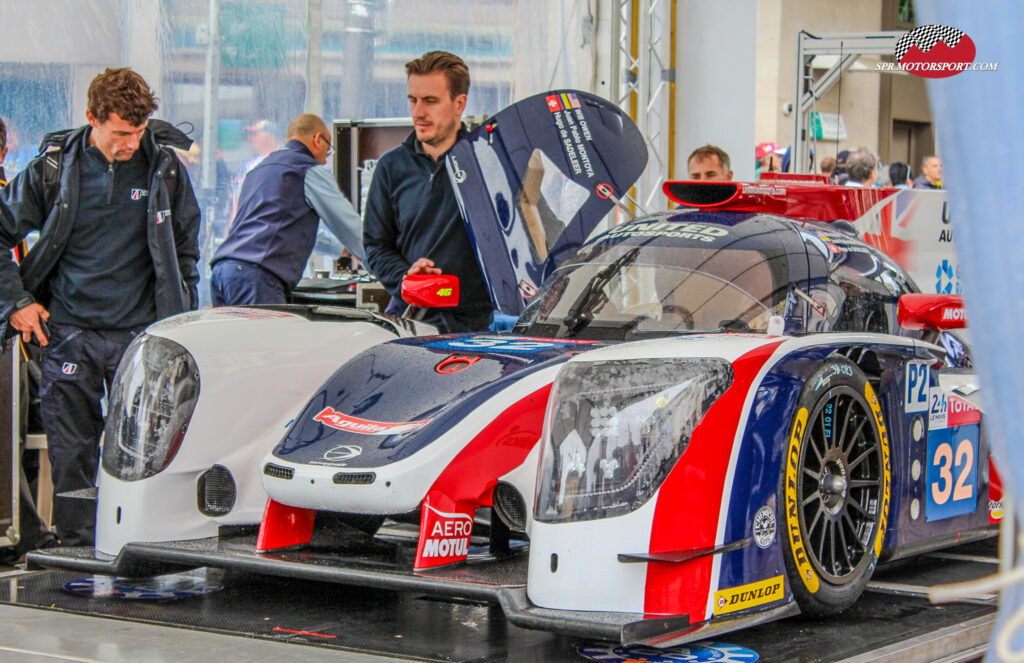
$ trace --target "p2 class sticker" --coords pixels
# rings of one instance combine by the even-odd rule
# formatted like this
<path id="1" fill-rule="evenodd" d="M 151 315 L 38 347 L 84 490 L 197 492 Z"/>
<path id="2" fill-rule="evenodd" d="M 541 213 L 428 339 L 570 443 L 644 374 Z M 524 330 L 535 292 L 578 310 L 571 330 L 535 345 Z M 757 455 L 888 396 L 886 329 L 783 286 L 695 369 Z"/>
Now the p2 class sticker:
<path id="1" fill-rule="evenodd" d="M 192 572 L 157 576 L 146 578 L 129 578 L 102 576 L 91 576 L 71 581 L 64 585 L 64 590 L 77 594 L 94 598 L 149 600 L 161 600 L 185 598 L 210 594 L 222 590 L 221 573 L 206 569 L 201 569 Z"/>
<path id="2" fill-rule="evenodd" d="M 760 658 L 758 653 L 745 647 L 718 642 L 705 641 L 705 642 L 682 645 L 660 649 L 642 645 L 585 644 L 577 646 L 577 652 L 586 660 L 608 663 L 628 662 L 633 663 L 678 663 L 682 661 L 693 663 L 754 663 Z"/>
<path id="3" fill-rule="evenodd" d="M 927 361 L 911 361 L 906 364 L 904 397 L 904 408 L 906 413 L 929 412 L 930 385 L 929 381 L 930 365 Z"/>

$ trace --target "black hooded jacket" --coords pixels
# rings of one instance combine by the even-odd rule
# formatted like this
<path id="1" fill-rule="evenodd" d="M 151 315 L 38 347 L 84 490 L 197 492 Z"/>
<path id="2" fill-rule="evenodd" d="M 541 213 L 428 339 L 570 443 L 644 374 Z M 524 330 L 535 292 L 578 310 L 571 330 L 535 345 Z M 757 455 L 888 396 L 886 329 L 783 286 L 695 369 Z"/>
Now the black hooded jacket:
<path id="1" fill-rule="evenodd" d="M 49 283 L 70 236 L 79 201 L 79 159 L 82 154 L 82 143 L 88 134 L 88 125 L 76 129 L 47 134 L 41 147 L 45 152 L 31 162 L 0 191 L 0 249 L 11 249 L 32 231 L 39 231 L 39 238 L 19 265 L 6 256 L 0 257 L 0 318 L 4 327 L 14 311 L 24 306 L 28 297 L 46 305 L 50 298 Z M 168 145 L 187 149 L 191 142 L 183 133 L 166 122 L 151 119 L 139 146 L 149 166 L 150 191 L 147 210 L 147 240 L 155 275 L 154 293 L 157 319 L 197 308 L 199 208 L 188 175 L 173 151 L 161 146 Z M 48 201 L 48 184 L 59 173 L 56 201 Z"/>

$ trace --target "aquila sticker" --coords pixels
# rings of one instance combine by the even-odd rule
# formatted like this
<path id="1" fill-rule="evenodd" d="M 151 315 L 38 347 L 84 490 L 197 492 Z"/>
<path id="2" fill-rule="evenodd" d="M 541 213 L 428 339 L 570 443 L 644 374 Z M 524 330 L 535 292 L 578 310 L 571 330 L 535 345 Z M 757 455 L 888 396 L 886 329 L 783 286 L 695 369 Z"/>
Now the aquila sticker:
<path id="1" fill-rule="evenodd" d="M 431 421 L 431 419 L 411 422 L 381 422 L 358 418 L 338 412 L 330 407 L 326 407 L 313 417 L 314 420 L 334 429 L 355 433 L 371 435 L 395 435 L 408 433 L 423 427 Z"/>

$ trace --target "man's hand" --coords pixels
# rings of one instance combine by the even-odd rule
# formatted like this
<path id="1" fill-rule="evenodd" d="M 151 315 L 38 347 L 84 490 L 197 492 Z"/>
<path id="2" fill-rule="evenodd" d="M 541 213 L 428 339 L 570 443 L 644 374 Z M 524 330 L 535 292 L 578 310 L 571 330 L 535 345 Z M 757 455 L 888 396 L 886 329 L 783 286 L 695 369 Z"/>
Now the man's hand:
<path id="1" fill-rule="evenodd" d="M 21 333 L 24 342 L 31 342 L 34 333 L 41 346 L 48 346 L 48 339 L 43 330 L 43 323 L 51 317 L 49 313 L 41 304 L 33 303 L 17 311 L 10 316 L 10 324 Z"/>
<path id="2" fill-rule="evenodd" d="M 434 263 L 432 260 L 425 258 L 420 258 L 414 262 L 408 270 L 406 275 L 421 274 L 442 274 L 442 269 L 434 267 Z"/>

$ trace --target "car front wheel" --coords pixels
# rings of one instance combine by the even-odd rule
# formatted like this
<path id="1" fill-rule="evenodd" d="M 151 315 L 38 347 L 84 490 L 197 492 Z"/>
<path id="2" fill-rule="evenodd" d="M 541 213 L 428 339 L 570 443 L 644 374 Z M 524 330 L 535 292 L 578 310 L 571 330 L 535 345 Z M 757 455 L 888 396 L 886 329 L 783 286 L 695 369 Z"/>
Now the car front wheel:
<path id="1" fill-rule="evenodd" d="M 798 604 L 805 615 L 822 616 L 838 613 L 851 605 L 864 590 L 880 555 L 888 517 L 891 476 L 888 438 L 878 398 L 863 372 L 852 361 L 833 355 L 820 365 L 805 383 L 794 412 L 787 451 L 781 474 L 781 490 L 786 532 L 781 538 L 789 583 Z"/>

